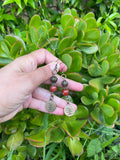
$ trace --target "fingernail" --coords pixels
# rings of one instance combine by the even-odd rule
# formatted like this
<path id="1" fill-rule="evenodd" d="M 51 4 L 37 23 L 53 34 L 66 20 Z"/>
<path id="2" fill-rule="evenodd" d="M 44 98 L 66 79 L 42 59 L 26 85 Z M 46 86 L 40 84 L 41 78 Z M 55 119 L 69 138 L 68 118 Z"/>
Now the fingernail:
<path id="1" fill-rule="evenodd" d="M 51 70 L 53 71 L 57 71 L 58 72 L 60 68 L 60 64 L 57 62 L 52 62 L 50 65 Z"/>

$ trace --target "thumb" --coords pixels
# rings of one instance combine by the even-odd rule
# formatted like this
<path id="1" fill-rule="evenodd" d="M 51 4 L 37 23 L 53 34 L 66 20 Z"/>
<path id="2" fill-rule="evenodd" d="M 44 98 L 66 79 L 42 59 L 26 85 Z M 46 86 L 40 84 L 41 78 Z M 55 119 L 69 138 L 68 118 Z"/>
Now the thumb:
<path id="1" fill-rule="evenodd" d="M 39 85 L 50 78 L 53 74 L 53 72 L 57 73 L 58 72 L 60 68 L 60 64 L 56 62 L 51 62 L 53 63 L 50 63 L 42 67 L 40 67 L 34 71 L 33 71 L 29 73 L 28 72 L 28 77 L 31 82 L 32 82 L 31 85 L 31 89 L 33 90 Z M 56 71 L 55 69 L 56 67 Z"/>

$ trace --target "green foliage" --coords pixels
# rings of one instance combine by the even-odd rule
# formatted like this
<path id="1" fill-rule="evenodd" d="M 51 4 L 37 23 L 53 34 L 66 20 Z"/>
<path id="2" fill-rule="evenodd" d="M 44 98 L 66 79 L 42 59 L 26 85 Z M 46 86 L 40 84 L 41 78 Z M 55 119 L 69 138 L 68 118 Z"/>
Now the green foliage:
<path id="1" fill-rule="evenodd" d="M 46 123 L 45 119 L 45 114 L 32 109 L 24 110 L 19 113 L 11 120 L 2 124 L 0 130 L 2 139 L 0 143 L 0 158 L 7 158 L 12 151 L 13 159 L 23 159 L 28 158 L 37 159 L 45 156 L 45 150 L 43 153 L 43 148 L 47 150 L 46 159 L 62 159 L 61 154 L 66 160 L 66 154 L 71 159 L 77 155 L 81 160 L 83 156 L 86 160 L 90 158 L 98 159 L 98 154 L 103 159 L 110 157 L 111 152 L 119 156 L 119 147 L 112 146 L 110 151 L 103 155 L 105 147 L 109 147 L 118 138 L 118 134 L 112 128 L 117 124 L 119 124 L 120 106 L 120 65 L 119 42 L 119 38 L 116 36 L 111 36 L 112 32 L 103 33 L 97 26 L 98 24 L 98 20 L 96 21 L 94 13 L 91 12 L 85 15 L 79 16 L 74 8 L 70 10 L 69 8 L 64 11 L 59 19 L 58 23 L 52 25 L 51 21 L 47 19 L 43 19 L 43 17 L 35 14 L 31 19 L 25 30 L 19 33 L 19 37 L 11 34 L 5 36 L 0 42 L 0 65 L 1 67 L 9 63 L 18 57 L 24 55 L 42 47 L 46 48 L 53 54 L 59 58 L 68 66 L 68 70 L 66 73 L 67 77 L 84 84 L 84 91 L 72 94 L 73 100 L 78 106 L 78 109 L 73 117 L 49 115 Z M 19 8 L 20 8 L 21 1 L 9 1 L 5 0 L 4 4 L 16 2 Z M 29 4 L 28 1 L 23 1 L 26 6 Z M 111 16 L 111 20 L 115 18 L 116 14 Z M 104 3 L 101 1 L 97 1 L 97 3 Z M 104 134 L 110 134 L 108 137 Z M 79 3 L 76 0 L 75 4 Z M 70 2 L 74 4 L 74 1 Z"/>

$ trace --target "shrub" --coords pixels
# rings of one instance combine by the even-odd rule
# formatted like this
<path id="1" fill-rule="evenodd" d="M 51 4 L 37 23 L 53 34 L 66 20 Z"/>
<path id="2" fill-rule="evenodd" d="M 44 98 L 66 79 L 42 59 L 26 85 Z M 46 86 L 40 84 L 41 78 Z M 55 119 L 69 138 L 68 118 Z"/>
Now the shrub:
<path id="1" fill-rule="evenodd" d="M 97 128 L 100 130 L 101 125 L 113 128 L 115 124 L 119 125 L 118 117 L 120 113 L 120 54 L 118 49 L 119 41 L 119 37 L 110 37 L 109 33 L 102 33 L 97 27 L 95 16 L 92 12 L 86 14 L 83 18 L 79 17 L 75 9 L 71 9 L 67 8 L 63 13 L 60 20 L 60 24 L 53 25 L 47 20 L 41 20 L 40 15 L 34 15 L 31 19 L 29 25 L 29 29 L 26 34 L 25 43 L 20 37 L 12 35 L 6 35 L 4 39 L 0 41 L 0 63 L 1 67 L 9 63 L 17 57 L 27 54 L 41 47 L 48 49 L 53 54 L 58 57 L 67 65 L 68 69 L 66 73 L 67 77 L 84 84 L 84 91 L 75 93 L 71 91 L 71 100 L 75 102 L 79 107 L 74 116 L 70 117 L 45 114 L 32 109 L 26 109 L 17 114 L 14 118 L 9 121 L 2 124 L 0 130 L 2 139 L 0 145 L 1 149 L 0 154 L 1 159 L 13 153 L 13 159 L 19 158 L 24 159 L 27 157 L 36 159 L 40 156 L 44 158 L 45 154 L 45 145 L 54 145 L 52 147 L 53 151 L 55 147 L 55 143 L 59 143 L 67 146 L 73 156 L 79 156 L 83 154 L 84 158 L 90 157 L 94 155 L 89 152 L 89 145 L 96 145 L 96 139 L 90 143 L 90 139 L 99 138 Z M 102 147 L 100 141 L 98 145 L 98 151 L 94 151 L 96 156 L 108 145 L 113 142 L 112 140 Z M 96 130 L 93 137 L 91 134 L 93 128 Z M 86 156 L 86 148 L 85 143 L 89 144 Z M 88 132 L 88 128 L 92 128 L 89 133 Z M 44 147 L 43 153 L 41 147 Z M 116 140 L 118 138 L 117 134 Z"/>

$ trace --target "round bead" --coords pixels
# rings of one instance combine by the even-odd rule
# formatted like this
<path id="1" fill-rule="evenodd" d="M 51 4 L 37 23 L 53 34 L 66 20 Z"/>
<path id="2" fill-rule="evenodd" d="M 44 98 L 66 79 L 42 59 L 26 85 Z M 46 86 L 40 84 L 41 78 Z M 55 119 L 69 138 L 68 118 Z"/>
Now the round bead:
<path id="1" fill-rule="evenodd" d="M 67 89 L 63 89 L 62 92 L 63 95 L 66 96 L 69 94 L 69 90 Z"/>
<path id="2" fill-rule="evenodd" d="M 57 89 L 57 87 L 53 85 L 50 86 L 50 91 L 53 92 L 55 92 Z"/>
<path id="3" fill-rule="evenodd" d="M 56 83 L 58 79 L 56 76 L 52 76 L 50 79 L 52 83 Z"/>
<path id="4" fill-rule="evenodd" d="M 68 82 L 65 80 L 63 80 L 61 84 L 63 87 L 67 87 L 68 86 Z"/>

